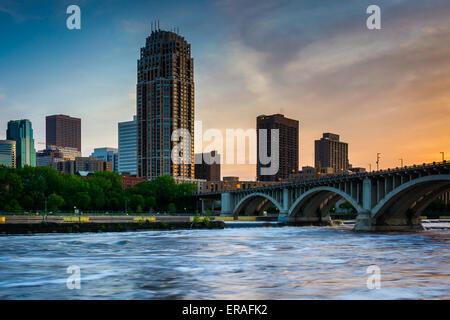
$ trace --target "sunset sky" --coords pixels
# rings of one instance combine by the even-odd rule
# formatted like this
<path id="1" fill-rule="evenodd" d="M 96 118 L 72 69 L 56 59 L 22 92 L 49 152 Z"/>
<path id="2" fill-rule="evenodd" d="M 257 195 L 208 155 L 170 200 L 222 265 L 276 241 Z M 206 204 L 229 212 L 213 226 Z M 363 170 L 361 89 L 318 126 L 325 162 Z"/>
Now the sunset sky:
<path id="1" fill-rule="evenodd" d="M 82 118 L 82 140 L 83 154 L 88 156 L 94 147 L 117 147 L 117 122 L 131 120 L 135 112 L 136 60 L 150 30 L 150 22 L 159 19 L 161 28 L 168 29 L 178 26 L 181 34 L 191 43 L 195 69 L 196 120 L 203 121 L 203 129 L 255 129 L 257 115 L 280 113 L 300 121 L 300 166 L 313 165 L 314 140 L 320 138 L 323 132 L 337 133 L 349 146 L 349 159 L 353 166 L 375 168 L 376 152 L 382 153 L 381 168 L 400 166 L 400 157 L 408 165 L 441 160 L 442 151 L 450 161 L 450 1 L 446 0 L 320 0 L 267 1 L 263 0 L 156 1 L 75 0 L 65 1 L 19 1 L 1 0 L 0 8 L 0 139 L 5 139 L 7 122 L 13 119 L 30 119 L 33 124 L 37 149 L 43 149 L 45 140 L 45 115 L 64 114 Z M 366 26 L 366 9 L 371 3 L 381 6 L 382 30 L 368 30 Z M 255 180 L 256 170 L 254 164 L 223 167 L 222 175 L 236 175 L 244 179 Z M 66 7 L 75 3 L 81 7 L 81 30 L 67 30 L 66 25 Z"/>

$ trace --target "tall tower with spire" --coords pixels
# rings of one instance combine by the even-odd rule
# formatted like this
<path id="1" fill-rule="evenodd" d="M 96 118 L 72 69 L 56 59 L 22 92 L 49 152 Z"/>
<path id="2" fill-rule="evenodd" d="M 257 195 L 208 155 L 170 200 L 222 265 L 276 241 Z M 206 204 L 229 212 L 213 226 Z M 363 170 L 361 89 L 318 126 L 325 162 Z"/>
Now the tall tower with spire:
<path id="1" fill-rule="evenodd" d="M 183 37 L 174 32 L 161 30 L 158 22 L 152 29 L 151 35 L 147 37 L 145 46 L 140 50 L 140 58 L 137 63 L 137 176 L 149 179 L 164 175 L 169 175 L 182 178 L 191 179 L 195 178 L 194 171 L 194 62 L 191 56 L 191 46 Z M 173 149 L 177 146 L 188 154 L 181 155 L 190 161 L 180 163 L 174 163 L 171 156 Z M 172 139 L 172 133 L 179 129 L 190 134 L 191 139 Z"/>

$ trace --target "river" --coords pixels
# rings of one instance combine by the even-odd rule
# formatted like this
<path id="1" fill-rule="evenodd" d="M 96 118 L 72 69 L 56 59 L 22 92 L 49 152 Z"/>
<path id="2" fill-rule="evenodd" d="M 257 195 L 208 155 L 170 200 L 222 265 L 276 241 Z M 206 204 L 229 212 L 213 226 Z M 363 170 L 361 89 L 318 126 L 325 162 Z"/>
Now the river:
<path id="1" fill-rule="evenodd" d="M 0 236 L 0 299 L 450 299 L 450 229 L 446 228 L 406 234 L 373 234 L 352 232 L 348 226 L 332 227 L 227 228 L 223 230 L 191 230 L 114 233 L 46 234 L 11 236 Z M 380 289 L 367 289 L 367 267 L 373 265 L 380 268 Z M 66 284 L 69 265 L 80 269 L 81 288 L 70 290 Z"/>

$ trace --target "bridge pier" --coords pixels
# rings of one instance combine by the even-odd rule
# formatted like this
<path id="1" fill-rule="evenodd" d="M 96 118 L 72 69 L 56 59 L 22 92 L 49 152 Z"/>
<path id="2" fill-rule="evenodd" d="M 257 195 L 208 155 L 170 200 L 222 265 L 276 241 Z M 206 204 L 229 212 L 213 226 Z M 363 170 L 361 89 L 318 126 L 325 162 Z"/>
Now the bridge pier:
<path id="1" fill-rule="evenodd" d="M 222 207 L 220 216 L 232 216 L 233 214 L 232 201 L 232 197 L 231 193 L 225 192 L 221 194 L 221 203 Z"/>
<path id="2" fill-rule="evenodd" d="M 207 213 L 207 210 L 210 210 L 211 215 L 214 211 L 215 204 L 216 200 L 212 199 L 202 198 L 200 198 L 201 204 L 201 214 L 204 215 Z"/>
<path id="3" fill-rule="evenodd" d="M 278 221 L 279 222 L 284 223 L 288 223 L 289 218 L 288 213 L 289 212 L 285 210 L 281 210 L 280 212 L 279 210 Z"/>
<path id="4" fill-rule="evenodd" d="M 421 222 L 421 217 L 411 217 L 413 218 L 404 217 L 393 219 L 389 219 L 386 221 L 378 221 L 371 216 L 373 215 L 369 212 L 362 212 L 358 214 L 353 231 L 376 232 L 386 232 L 409 231 L 416 231 L 425 230 Z"/>

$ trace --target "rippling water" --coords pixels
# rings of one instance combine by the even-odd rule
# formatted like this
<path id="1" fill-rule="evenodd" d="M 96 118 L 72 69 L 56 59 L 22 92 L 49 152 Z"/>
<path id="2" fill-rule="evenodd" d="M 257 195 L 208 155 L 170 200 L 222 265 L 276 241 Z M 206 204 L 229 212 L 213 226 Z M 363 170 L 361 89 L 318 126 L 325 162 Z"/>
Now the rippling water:
<path id="1" fill-rule="evenodd" d="M 222 230 L 154 231 L 122 233 L 51 234 L 22 236 L 0 236 L 0 299 L 423 299 L 450 299 L 450 230 L 433 230 L 411 234 L 377 234 L 355 233 L 344 227 L 335 228 L 321 227 L 281 227 L 277 228 L 233 228 Z M 367 279 L 366 268 L 370 265 L 378 265 L 381 269 L 381 290 L 368 290 L 366 283 Z M 68 290 L 66 284 L 67 277 L 66 268 L 74 264 L 81 268 L 81 290 Z"/>

